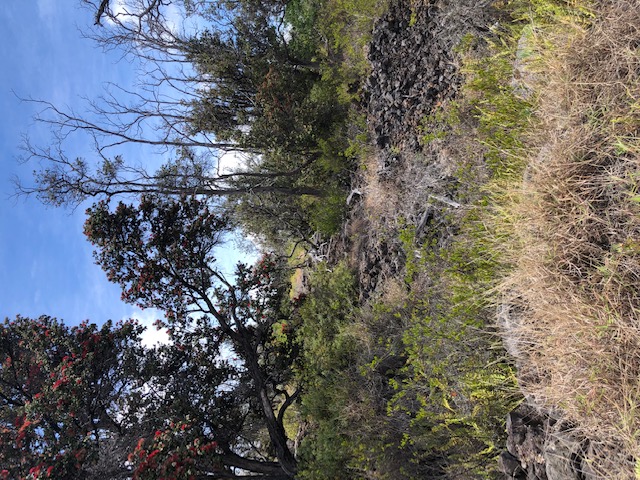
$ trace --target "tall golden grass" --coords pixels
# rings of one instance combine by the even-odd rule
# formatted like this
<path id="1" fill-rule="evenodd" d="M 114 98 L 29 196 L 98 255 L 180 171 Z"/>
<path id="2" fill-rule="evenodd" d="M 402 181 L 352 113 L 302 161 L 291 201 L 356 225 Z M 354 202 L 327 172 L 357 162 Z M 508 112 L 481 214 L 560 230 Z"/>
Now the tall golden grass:
<path id="1" fill-rule="evenodd" d="M 595 470 L 604 478 L 640 478 L 636 471 L 640 461 L 640 0 L 608 0 L 591 5 L 593 18 L 589 25 L 577 23 L 546 38 L 540 59 L 541 71 L 537 78 L 540 127 L 536 130 L 526 180 L 509 212 L 516 237 L 511 258 L 514 269 L 502 286 L 504 294 L 518 303 L 522 314 L 507 333 L 517 341 L 525 371 L 521 372 L 521 388 L 540 405 L 558 411 L 591 441 L 587 455 Z"/>

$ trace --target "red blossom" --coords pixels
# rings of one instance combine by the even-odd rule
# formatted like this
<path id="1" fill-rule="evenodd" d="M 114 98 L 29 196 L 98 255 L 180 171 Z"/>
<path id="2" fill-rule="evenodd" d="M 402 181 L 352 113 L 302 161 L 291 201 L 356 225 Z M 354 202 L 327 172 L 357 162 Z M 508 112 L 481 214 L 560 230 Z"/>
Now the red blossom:
<path id="1" fill-rule="evenodd" d="M 217 442 L 210 442 L 202 447 L 201 450 L 206 453 L 208 453 L 213 450 L 217 447 Z"/>
<path id="2" fill-rule="evenodd" d="M 54 391 L 56 390 L 65 383 L 66 383 L 66 379 L 64 376 L 63 378 L 58 380 L 53 384 L 52 388 Z"/>
<path id="3" fill-rule="evenodd" d="M 32 423 L 31 421 L 27 420 L 25 420 L 23 424 L 20 427 L 20 431 L 22 431 L 29 427 Z"/>
<path id="4" fill-rule="evenodd" d="M 15 426 L 19 428 L 21 427 L 26 418 L 24 415 L 19 415 L 15 418 L 14 422 Z"/>

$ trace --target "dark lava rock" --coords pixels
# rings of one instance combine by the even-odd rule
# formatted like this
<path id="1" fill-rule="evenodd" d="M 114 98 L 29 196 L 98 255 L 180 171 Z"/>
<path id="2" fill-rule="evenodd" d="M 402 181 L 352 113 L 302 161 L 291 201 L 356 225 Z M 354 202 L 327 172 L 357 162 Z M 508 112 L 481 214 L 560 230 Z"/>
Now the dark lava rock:
<path id="1" fill-rule="evenodd" d="M 510 478 L 522 479 L 526 478 L 526 473 L 522 468 L 520 462 L 518 458 L 507 451 L 503 451 L 499 457 L 499 466 L 502 472 L 506 474 Z"/>
<path id="2" fill-rule="evenodd" d="M 501 470 L 507 478 L 534 480 L 584 480 L 596 478 L 590 471 L 588 462 L 585 458 L 589 443 L 586 439 L 578 436 L 574 433 L 571 425 L 557 420 L 553 415 L 544 413 L 529 405 L 522 404 L 508 415 L 506 427 L 508 437 L 506 446 L 507 450 L 500 455 L 499 462 Z"/>
<path id="3" fill-rule="evenodd" d="M 438 103 L 454 97 L 461 84 L 462 80 L 455 48 L 467 33 L 479 34 L 488 30 L 492 16 L 488 1 L 468 0 L 431 0 L 418 5 L 408 0 L 393 0 L 388 12 L 376 24 L 369 50 L 369 59 L 372 65 L 372 72 L 365 86 L 371 128 L 378 147 L 395 150 L 416 151 L 421 148 L 419 141 L 421 124 Z"/>

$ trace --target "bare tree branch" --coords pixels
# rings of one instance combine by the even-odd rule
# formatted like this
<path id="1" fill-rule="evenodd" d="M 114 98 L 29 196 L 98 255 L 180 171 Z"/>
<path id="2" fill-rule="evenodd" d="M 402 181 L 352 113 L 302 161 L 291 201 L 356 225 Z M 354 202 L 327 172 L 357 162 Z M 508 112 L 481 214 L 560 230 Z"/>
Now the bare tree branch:
<path id="1" fill-rule="evenodd" d="M 109 4 L 109 0 L 102 0 L 102 1 L 99 6 L 95 16 L 95 21 L 94 25 L 101 25 L 101 19 L 105 12 Z"/>

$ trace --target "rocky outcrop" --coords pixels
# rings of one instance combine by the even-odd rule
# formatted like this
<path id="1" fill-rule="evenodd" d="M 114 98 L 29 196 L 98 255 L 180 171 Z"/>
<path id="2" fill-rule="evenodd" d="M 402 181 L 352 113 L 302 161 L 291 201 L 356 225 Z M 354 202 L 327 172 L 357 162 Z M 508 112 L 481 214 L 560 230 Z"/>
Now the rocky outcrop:
<path id="1" fill-rule="evenodd" d="M 578 436 L 573 430 L 571 425 L 560 420 L 562 413 L 546 411 L 538 407 L 535 398 L 525 394 L 525 402 L 509 414 L 506 421 L 507 440 L 506 449 L 499 457 L 501 471 L 509 478 L 532 480 L 594 480 L 601 477 L 596 476 L 591 469 L 588 462 L 589 443 L 587 439 Z M 521 343 L 528 341 L 518 333 L 522 315 L 525 313 L 516 298 L 505 298 L 497 310 L 497 324 L 502 334 L 504 347 L 514 360 L 520 385 L 540 381 L 536 377 L 537 373 L 528 366 L 526 350 Z"/>
<path id="2" fill-rule="evenodd" d="M 489 0 L 390 0 L 389 10 L 376 23 L 368 49 L 372 72 L 365 83 L 363 100 L 368 112 L 369 131 L 377 147 L 367 169 L 376 179 L 359 179 L 354 183 L 359 192 L 349 198 L 350 215 L 341 234 L 326 245 L 321 253 L 331 260 L 347 256 L 350 265 L 357 273 L 362 290 L 362 299 L 367 298 L 388 278 L 393 278 L 404 268 L 406 252 L 395 236 L 384 233 L 399 228 L 396 219 L 400 216 L 407 225 L 414 225 L 417 240 L 443 245 L 453 233 L 446 226 L 446 219 L 450 211 L 461 208 L 457 196 L 458 181 L 454 176 L 457 166 L 446 148 L 425 148 L 421 143 L 425 118 L 432 114 L 440 103 L 455 97 L 463 81 L 456 50 L 465 34 L 486 32 L 493 21 Z"/>
<path id="3" fill-rule="evenodd" d="M 454 97 L 462 82 L 459 64 L 455 51 L 465 34 L 486 31 L 491 22 L 490 2 L 485 0 L 433 0 L 421 2 L 394 0 L 385 16 L 378 21 L 374 30 L 369 52 L 369 59 L 372 65 L 372 72 L 366 83 L 370 121 L 376 145 L 393 153 L 386 155 L 393 162 L 394 152 L 420 150 L 420 125 L 438 103 Z"/>
<path id="4" fill-rule="evenodd" d="M 526 480 L 595 480 L 600 477 L 595 474 L 587 461 L 589 446 L 589 441 L 578 436 L 567 423 L 559 421 L 549 414 L 542 412 L 528 404 L 523 404 L 508 415 L 506 427 L 508 436 L 506 448 L 499 457 L 500 467 L 507 478 Z"/>

